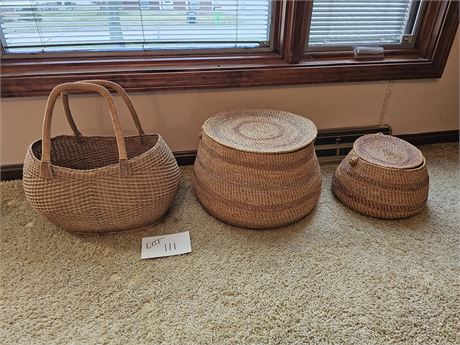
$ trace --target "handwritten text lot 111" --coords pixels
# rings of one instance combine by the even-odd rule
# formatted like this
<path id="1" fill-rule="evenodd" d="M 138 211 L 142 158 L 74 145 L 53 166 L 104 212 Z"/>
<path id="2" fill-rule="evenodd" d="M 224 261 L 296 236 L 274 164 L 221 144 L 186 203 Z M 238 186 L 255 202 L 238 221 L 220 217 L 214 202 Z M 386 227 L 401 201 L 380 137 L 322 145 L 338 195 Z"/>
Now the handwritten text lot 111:
<path id="1" fill-rule="evenodd" d="M 143 259 L 163 257 L 183 254 L 191 252 L 191 246 L 190 235 L 188 231 L 174 234 L 157 236 L 148 237 L 142 238 L 142 245 L 141 258 Z"/>

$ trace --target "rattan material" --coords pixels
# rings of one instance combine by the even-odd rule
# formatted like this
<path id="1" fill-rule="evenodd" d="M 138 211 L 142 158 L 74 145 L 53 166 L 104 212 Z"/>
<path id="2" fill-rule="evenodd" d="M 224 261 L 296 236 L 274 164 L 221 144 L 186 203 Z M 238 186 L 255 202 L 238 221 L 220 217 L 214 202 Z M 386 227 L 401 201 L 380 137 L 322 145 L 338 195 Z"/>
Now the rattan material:
<path id="1" fill-rule="evenodd" d="M 241 109 L 230 111 L 222 112 L 208 119 L 203 126 L 203 129 L 210 138 L 223 145 L 241 151 L 259 153 L 273 153 L 290 152 L 295 151 L 307 146 L 316 138 L 317 130 L 313 122 L 308 119 L 292 113 L 279 110 L 269 109 Z"/>
<path id="2" fill-rule="evenodd" d="M 295 133 L 297 128 L 307 128 L 312 126 L 310 121 L 294 114 L 289 114 L 290 121 L 284 121 L 287 113 L 261 109 L 243 111 L 247 117 L 246 121 L 243 115 L 233 116 L 236 112 L 218 115 L 218 120 L 224 118 L 227 127 L 225 145 L 212 138 L 216 134 L 215 122 L 213 118 L 207 121 L 204 127 L 195 165 L 195 192 L 203 207 L 212 215 L 224 222 L 237 226 L 257 229 L 276 228 L 298 221 L 311 211 L 317 204 L 321 190 L 321 175 L 313 144 L 310 139 L 316 132 L 316 127 L 310 132 L 305 132 L 307 139 L 301 138 L 298 143 L 291 141 L 289 145 L 275 146 L 276 140 L 271 140 L 273 133 L 270 129 L 259 131 L 255 119 L 261 120 L 261 126 L 270 128 L 272 123 L 279 125 L 282 132 Z M 246 129 L 243 136 L 241 131 L 232 131 L 231 128 L 237 128 L 242 123 L 251 123 L 251 130 Z M 252 140 L 256 135 L 260 140 Z M 302 148 L 300 142 L 307 143 Z M 237 147 L 232 147 L 232 142 Z M 298 147 L 297 151 L 292 149 Z"/>
<path id="3" fill-rule="evenodd" d="M 144 135 L 138 119 L 131 102 L 124 91 L 116 84 L 104 81 L 62 84 L 53 89 L 49 97 L 45 112 L 42 139 L 32 143 L 25 156 L 23 183 L 26 196 L 31 206 L 52 222 L 68 231 L 95 233 L 133 230 L 156 222 L 163 216 L 170 206 L 178 189 L 180 176 L 178 165 L 166 143 L 159 134 Z M 67 93 L 80 90 L 96 92 L 103 96 L 109 108 L 115 132 L 115 137 L 81 136 L 72 118 L 68 104 Z M 100 84 L 113 88 L 121 94 L 130 110 L 140 135 L 124 138 L 112 96 L 106 88 L 96 84 Z M 56 100 L 63 93 L 64 107 L 75 136 L 60 136 L 50 139 L 50 130 L 52 114 Z"/>
<path id="4" fill-rule="evenodd" d="M 423 164 L 423 156 L 420 150 L 402 139 L 389 135 L 384 135 L 381 133 L 373 134 L 365 135 L 357 139 L 354 144 L 353 147 L 357 155 L 368 162 L 384 167 L 400 169 L 406 169 L 415 168 Z"/>
<path id="5" fill-rule="evenodd" d="M 354 147 L 337 168 L 332 183 L 332 189 L 337 198 L 350 208 L 367 215 L 379 218 L 390 219 L 404 218 L 416 214 L 425 207 L 429 190 L 429 178 L 424 158 L 418 149 L 403 140 L 386 135 L 380 134 L 378 135 L 366 135 L 355 142 Z"/>

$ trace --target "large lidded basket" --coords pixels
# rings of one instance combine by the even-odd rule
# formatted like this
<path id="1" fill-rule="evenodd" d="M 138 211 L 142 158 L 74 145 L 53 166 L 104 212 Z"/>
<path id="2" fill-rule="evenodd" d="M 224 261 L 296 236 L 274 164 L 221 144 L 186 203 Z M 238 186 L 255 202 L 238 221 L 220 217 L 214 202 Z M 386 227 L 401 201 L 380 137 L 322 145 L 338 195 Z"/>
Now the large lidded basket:
<path id="1" fill-rule="evenodd" d="M 212 215 L 224 222 L 241 227 L 260 229 L 281 227 L 301 219 L 315 207 L 319 198 L 321 189 L 321 174 L 313 143 L 317 133 L 315 125 L 308 119 L 291 113 L 278 110 L 260 109 L 245 109 L 219 113 L 205 122 L 195 164 L 195 178 L 194 185 L 197 197 L 205 209 Z"/>
<path id="2" fill-rule="evenodd" d="M 353 148 L 337 168 L 332 183 L 332 189 L 336 197 L 349 207 L 366 215 L 379 218 L 392 219 L 408 217 L 417 213 L 425 207 L 429 190 L 429 178 L 424 158 L 420 150 L 403 140 L 392 136 L 380 133 L 362 136 L 355 141 Z"/>
<path id="3" fill-rule="evenodd" d="M 92 233 L 121 231 L 140 228 L 158 221 L 170 207 L 179 186 L 180 172 L 176 161 L 166 143 L 159 134 L 145 135 L 133 106 L 126 92 L 116 83 L 100 80 L 61 84 L 54 88 L 48 98 L 43 126 L 42 139 L 31 144 L 27 151 L 24 166 L 23 183 L 26 196 L 31 206 L 55 224 L 69 231 Z M 110 113 L 116 137 L 82 136 L 73 121 L 68 101 L 68 93 L 76 91 L 90 91 L 98 93 L 104 98 Z M 138 135 L 124 138 L 114 101 L 110 93 L 105 87 L 113 88 L 121 95 L 129 109 L 138 131 Z M 57 99 L 61 95 L 67 118 L 74 133 L 73 136 L 64 135 L 51 138 L 50 133 L 53 110 Z"/>

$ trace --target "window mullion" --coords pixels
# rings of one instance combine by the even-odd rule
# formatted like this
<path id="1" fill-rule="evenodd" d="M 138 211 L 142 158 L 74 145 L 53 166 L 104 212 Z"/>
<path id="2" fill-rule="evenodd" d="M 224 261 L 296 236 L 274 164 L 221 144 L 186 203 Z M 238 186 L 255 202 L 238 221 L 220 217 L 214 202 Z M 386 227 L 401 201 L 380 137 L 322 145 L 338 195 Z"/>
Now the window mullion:
<path id="1" fill-rule="evenodd" d="M 416 41 L 415 47 L 421 56 L 428 59 L 431 59 L 438 37 L 441 28 L 444 20 L 444 16 L 440 16 L 439 13 L 448 13 L 447 8 L 452 5 L 455 6 L 456 1 L 429 1 L 427 4 L 427 9 L 424 14 L 424 18 L 422 19 L 423 25 L 420 29 L 420 31 Z"/>
<path id="2" fill-rule="evenodd" d="M 303 57 L 308 34 L 307 29 L 309 26 L 313 5 L 313 0 L 287 0 L 286 4 L 284 33 L 282 54 L 285 61 L 291 64 L 296 64 L 300 62 Z"/>
<path id="3" fill-rule="evenodd" d="M 283 42 L 283 29 L 284 11 L 285 5 L 283 0 L 273 0 L 272 5 L 273 3 L 272 12 L 272 29 L 271 31 L 272 35 L 271 40 L 272 38 L 272 46 L 273 52 L 280 54 L 282 52 Z"/>

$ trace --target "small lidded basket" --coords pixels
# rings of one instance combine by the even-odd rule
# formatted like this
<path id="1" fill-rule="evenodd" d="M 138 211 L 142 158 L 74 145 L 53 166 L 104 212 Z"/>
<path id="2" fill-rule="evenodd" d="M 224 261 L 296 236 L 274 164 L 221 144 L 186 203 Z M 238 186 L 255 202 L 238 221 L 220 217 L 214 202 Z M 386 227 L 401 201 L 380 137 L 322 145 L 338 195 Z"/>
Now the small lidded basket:
<path id="1" fill-rule="evenodd" d="M 363 214 L 379 218 L 392 219 L 409 217 L 419 212 L 425 207 L 429 191 L 429 178 L 425 160 L 420 150 L 407 142 L 394 136 L 377 133 L 363 136 L 356 140 L 351 150 L 338 167 L 332 181 L 332 189 L 337 198 L 349 207 Z"/>
<path id="2" fill-rule="evenodd" d="M 224 222 L 237 226 L 256 229 L 278 228 L 300 220 L 316 206 L 321 192 L 321 174 L 313 143 L 317 133 L 316 125 L 308 119 L 285 111 L 268 109 L 243 109 L 219 113 L 205 122 L 194 168 L 195 176 L 194 186 L 197 197 L 203 206 L 210 214 Z"/>

